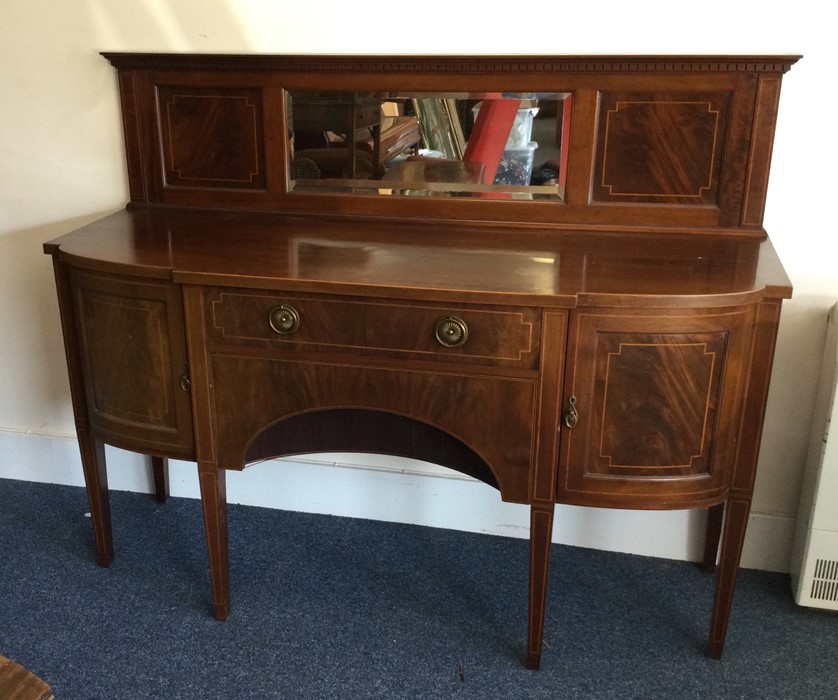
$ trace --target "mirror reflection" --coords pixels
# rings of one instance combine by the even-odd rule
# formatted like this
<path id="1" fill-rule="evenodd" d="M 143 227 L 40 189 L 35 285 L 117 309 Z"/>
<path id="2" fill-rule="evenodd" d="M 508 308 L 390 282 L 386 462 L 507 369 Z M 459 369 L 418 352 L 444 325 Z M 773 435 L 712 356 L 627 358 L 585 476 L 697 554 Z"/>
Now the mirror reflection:
<path id="1" fill-rule="evenodd" d="M 569 133 L 570 93 L 402 93 L 293 90 L 286 92 L 290 163 L 290 190 L 297 192 L 344 192 L 386 195 L 505 198 L 509 199 L 562 199 L 566 174 L 563 143 Z"/>

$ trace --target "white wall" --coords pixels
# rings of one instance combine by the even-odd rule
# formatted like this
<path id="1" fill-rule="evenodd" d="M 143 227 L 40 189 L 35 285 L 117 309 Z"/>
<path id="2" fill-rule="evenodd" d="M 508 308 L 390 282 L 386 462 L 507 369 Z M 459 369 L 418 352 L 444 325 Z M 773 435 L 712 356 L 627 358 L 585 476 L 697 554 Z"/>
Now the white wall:
<path id="1" fill-rule="evenodd" d="M 594 4 L 531 1 L 504 12 L 474 3 L 425 0 L 420 6 L 398 3 L 377 14 L 379 3 L 347 10 L 346 2 L 251 0 L 26 0 L 0 0 L 0 381 L 0 477 L 80 484 L 70 404 L 50 262 L 41 252 L 42 242 L 123 206 L 127 195 L 114 71 L 98 54 L 99 50 L 294 53 L 804 53 L 804 58 L 784 79 L 766 224 L 795 287 L 795 298 L 784 306 L 745 565 L 785 571 L 807 444 L 827 309 L 838 297 L 838 232 L 831 214 L 836 151 L 833 133 L 835 60 L 822 3 L 806 0 L 793 5 L 763 0 L 717 1 L 689 7 L 669 1 L 628 3 L 609 0 Z M 502 504 L 483 484 L 404 471 L 440 471 L 399 461 L 359 460 L 365 468 L 344 468 L 347 456 L 331 456 L 314 465 L 289 462 L 259 466 L 230 477 L 230 500 L 297 509 L 400 520 L 526 536 L 526 509 Z M 679 558 L 696 557 L 702 522 L 699 514 L 598 512 L 561 508 L 555 539 L 570 543 Z M 112 484 L 118 488 L 145 490 L 148 482 L 140 459 L 113 451 Z M 172 480 L 175 494 L 196 495 L 193 466 L 176 463 Z"/>

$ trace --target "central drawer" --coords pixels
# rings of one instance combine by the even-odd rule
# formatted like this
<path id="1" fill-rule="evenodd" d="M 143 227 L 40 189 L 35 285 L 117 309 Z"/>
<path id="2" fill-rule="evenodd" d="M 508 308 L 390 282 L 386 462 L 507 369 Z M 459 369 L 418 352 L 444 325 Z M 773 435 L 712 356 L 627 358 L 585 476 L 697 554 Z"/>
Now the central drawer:
<path id="1" fill-rule="evenodd" d="M 279 348 L 292 352 L 365 355 L 462 362 L 529 369 L 537 368 L 541 319 L 540 309 L 527 307 L 512 307 L 369 300 L 321 295 L 266 293 L 255 293 L 245 290 L 214 288 L 206 291 L 208 334 L 211 343 L 226 345 Z"/>

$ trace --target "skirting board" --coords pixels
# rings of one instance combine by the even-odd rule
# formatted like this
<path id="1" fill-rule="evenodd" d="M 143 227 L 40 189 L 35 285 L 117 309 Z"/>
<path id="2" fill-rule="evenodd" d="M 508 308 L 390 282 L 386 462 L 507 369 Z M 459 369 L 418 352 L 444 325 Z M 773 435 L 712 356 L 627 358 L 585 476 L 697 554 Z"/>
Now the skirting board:
<path id="1" fill-rule="evenodd" d="M 227 502 L 297 511 L 397 522 L 522 538 L 528 537 L 529 513 L 526 505 L 503 503 L 494 488 L 436 465 L 379 455 L 339 453 L 273 460 L 248 467 L 244 472 L 227 472 Z M 697 561 L 702 553 L 705 511 L 638 511 L 557 506 L 553 537 L 554 543 L 671 559 Z M 83 486 L 82 471 L 75 438 L 0 430 L 0 478 Z M 795 524 L 793 516 L 752 512 L 742 558 L 742 567 L 787 573 Z M 150 493 L 152 486 L 147 457 L 108 447 L 106 453 L 110 489 Z M 192 463 L 170 460 L 170 488 L 172 496 L 199 498 L 196 466 Z"/>

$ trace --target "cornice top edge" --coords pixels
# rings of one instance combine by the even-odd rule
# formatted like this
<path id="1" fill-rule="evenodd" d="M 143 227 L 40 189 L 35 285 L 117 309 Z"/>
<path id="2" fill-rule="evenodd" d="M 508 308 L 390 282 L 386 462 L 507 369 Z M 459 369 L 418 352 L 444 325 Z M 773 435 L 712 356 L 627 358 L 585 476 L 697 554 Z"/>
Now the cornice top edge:
<path id="1" fill-rule="evenodd" d="M 117 69 L 196 70 L 289 71 L 327 71 L 391 73 L 398 72 L 453 72 L 499 73 L 544 72 L 588 73 L 661 72 L 668 73 L 709 72 L 785 73 L 800 59 L 800 55 L 491 55 L 440 55 L 268 54 L 224 54 L 101 52 L 103 56 Z"/>

